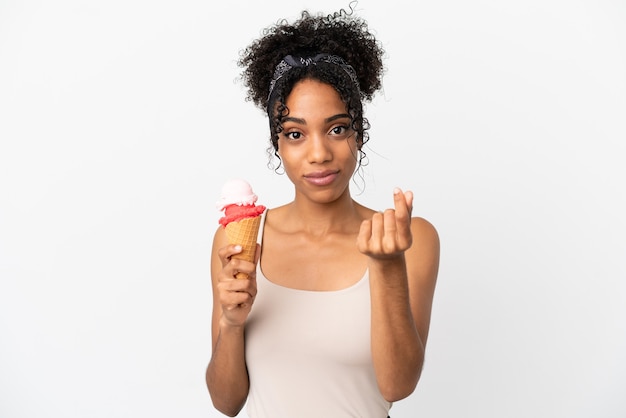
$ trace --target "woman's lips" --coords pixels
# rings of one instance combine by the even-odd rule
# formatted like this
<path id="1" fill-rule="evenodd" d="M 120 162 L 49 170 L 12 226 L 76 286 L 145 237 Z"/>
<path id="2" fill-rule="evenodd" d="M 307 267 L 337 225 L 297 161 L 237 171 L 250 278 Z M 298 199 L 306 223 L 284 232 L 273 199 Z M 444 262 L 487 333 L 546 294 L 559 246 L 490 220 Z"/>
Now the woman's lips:
<path id="1" fill-rule="evenodd" d="M 329 184 L 333 182 L 338 175 L 338 171 L 325 171 L 321 172 L 308 173 L 304 177 L 306 181 L 317 186 L 324 186 Z"/>

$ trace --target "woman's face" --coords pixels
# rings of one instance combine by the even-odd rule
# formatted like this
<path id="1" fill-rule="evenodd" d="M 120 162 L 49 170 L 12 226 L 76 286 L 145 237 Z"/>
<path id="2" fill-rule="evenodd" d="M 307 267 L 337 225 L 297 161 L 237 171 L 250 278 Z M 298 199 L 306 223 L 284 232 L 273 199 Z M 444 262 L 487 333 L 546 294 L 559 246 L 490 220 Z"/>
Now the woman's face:
<path id="1" fill-rule="evenodd" d="M 278 145 L 278 152 L 282 160 L 286 173 L 295 186 L 297 195 L 302 195 L 321 204 L 333 201 L 348 192 L 348 187 L 357 163 L 357 134 L 351 127 L 351 118 L 347 111 L 346 106 L 335 89 L 329 85 L 316 80 L 304 79 L 295 85 L 285 103 L 289 113 L 282 121 L 283 131 L 279 134 Z"/>

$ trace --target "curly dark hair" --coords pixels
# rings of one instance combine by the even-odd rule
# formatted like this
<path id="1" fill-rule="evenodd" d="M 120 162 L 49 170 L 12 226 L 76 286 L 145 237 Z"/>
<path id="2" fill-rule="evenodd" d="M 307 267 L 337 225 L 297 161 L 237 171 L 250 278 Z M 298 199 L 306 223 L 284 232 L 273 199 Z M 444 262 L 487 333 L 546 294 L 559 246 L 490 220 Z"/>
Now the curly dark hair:
<path id="1" fill-rule="evenodd" d="M 352 117 L 352 127 L 356 131 L 359 151 L 368 138 L 369 123 L 363 115 L 363 102 L 372 100 L 373 96 L 381 87 L 384 50 L 369 29 L 367 22 L 355 15 L 351 4 L 349 13 L 342 9 L 338 12 L 329 15 L 321 14 L 313 15 L 306 10 L 302 11 L 299 19 L 292 23 L 283 19 L 263 31 L 262 36 L 254 41 L 240 53 L 238 65 L 243 68 L 241 75 L 244 86 L 248 89 L 246 100 L 251 101 L 268 114 L 270 124 L 271 146 L 267 151 L 278 157 L 278 135 L 282 130 L 282 120 L 289 113 L 284 102 L 297 82 L 305 78 L 315 79 L 333 86 L 346 104 L 348 112 Z M 338 56 L 355 69 L 358 81 L 357 86 L 347 72 L 339 65 L 326 62 L 291 69 L 276 82 L 270 98 L 269 91 L 276 67 L 287 55 L 305 58 L 313 57 L 320 53 Z M 360 165 L 364 155 L 361 150 Z"/>

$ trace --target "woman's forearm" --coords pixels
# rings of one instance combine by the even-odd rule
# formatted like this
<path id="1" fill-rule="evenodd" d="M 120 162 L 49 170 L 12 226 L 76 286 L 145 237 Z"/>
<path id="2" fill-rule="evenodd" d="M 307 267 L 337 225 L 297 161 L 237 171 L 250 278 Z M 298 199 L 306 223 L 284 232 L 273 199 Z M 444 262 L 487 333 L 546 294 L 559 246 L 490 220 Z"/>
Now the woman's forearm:
<path id="1" fill-rule="evenodd" d="M 403 399 L 414 391 L 420 376 L 424 359 L 424 346 L 415 324 L 410 304 L 406 266 L 403 255 L 397 258 L 386 260 L 375 260 L 370 262 L 370 281 L 372 310 L 371 317 L 371 339 L 373 362 L 379 387 L 385 399 L 391 402 Z"/>
<path id="2" fill-rule="evenodd" d="M 214 407 L 228 416 L 236 416 L 244 405 L 248 394 L 249 382 L 245 360 L 244 341 L 244 327 L 233 327 L 220 324 L 219 334 L 213 350 L 212 356 L 206 372 L 206 382 Z"/>

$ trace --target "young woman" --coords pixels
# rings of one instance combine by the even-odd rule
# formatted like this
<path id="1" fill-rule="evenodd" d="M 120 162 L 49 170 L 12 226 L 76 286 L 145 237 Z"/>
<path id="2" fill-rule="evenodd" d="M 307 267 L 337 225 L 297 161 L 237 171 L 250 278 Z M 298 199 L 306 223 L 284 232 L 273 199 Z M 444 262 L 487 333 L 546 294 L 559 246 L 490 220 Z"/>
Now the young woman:
<path id="1" fill-rule="evenodd" d="M 205 376 L 214 407 L 228 416 L 236 416 L 246 403 L 249 417 L 338 417 L 386 418 L 393 402 L 412 394 L 417 384 L 423 364 L 439 260 L 439 240 L 435 229 L 428 221 L 411 215 L 413 194 L 396 188 L 390 195 L 390 209 L 380 212 L 364 207 L 351 198 L 349 185 L 363 158 L 362 147 L 368 138 L 362 103 L 370 100 L 381 85 L 383 51 L 363 20 L 344 12 L 326 16 L 304 13 L 293 23 L 282 21 L 271 27 L 245 50 L 240 60 L 250 99 L 269 114 L 271 149 L 294 186 L 294 201 L 266 211 L 260 233 L 256 264 L 231 258 L 242 249 L 228 244 L 221 228 L 215 233 L 212 257 L 213 303 L 212 331 L 213 351 Z M 248 273 L 249 279 L 234 279 L 236 272 Z"/>

